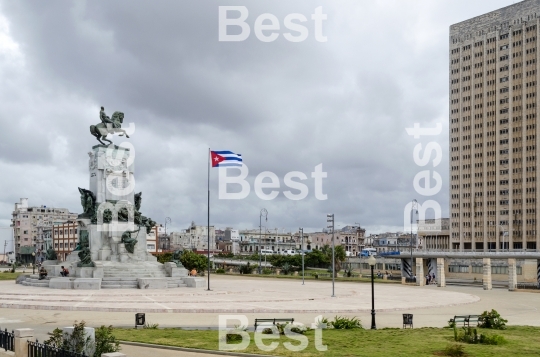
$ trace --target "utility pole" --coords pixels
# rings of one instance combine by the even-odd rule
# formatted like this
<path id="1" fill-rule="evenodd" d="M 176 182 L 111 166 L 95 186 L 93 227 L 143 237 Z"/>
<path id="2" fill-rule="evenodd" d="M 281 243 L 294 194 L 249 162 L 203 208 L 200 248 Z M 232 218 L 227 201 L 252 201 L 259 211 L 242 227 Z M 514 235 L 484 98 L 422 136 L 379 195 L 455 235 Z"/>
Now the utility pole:
<path id="1" fill-rule="evenodd" d="M 259 225 L 260 230 L 259 241 L 259 262 L 258 273 L 261 274 L 262 272 L 261 266 L 262 264 L 262 254 L 261 250 L 262 250 L 261 246 L 262 240 L 262 218 L 263 214 L 265 217 L 265 221 L 267 221 L 267 218 L 268 212 L 264 207 L 260 212 L 260 227 Z"/>
<path id="2" fill-rule="evenodd" d="M 413 271 L 413 267 L 414 263 L 413 258 L 413 217 L 416 206 L 416 212 L 418 215 L 418 209 L 417 211 L 418 204 L 416 199 L 412 199 L 411 210 L 411 236 L 410 247 L 411 267 L 411 271 L 410 278 L 414 277 Z"/>
<path id="3" fill-rule="evenodd" d="M 327 228 L 331 228 L 332 230 L 332 297 L 335 297 L 335 251 L 334 230 L 334 214 L 327 214 L 327 224 L 328 222 Z"/>
<path id="4" fill-rule="evenodd" d="M 301 246 L 302 264 L 302 284 L 303 286 L 305 282 L 304 279 L 305 276 L 304 271 L 304 243 L 303 232 L 303 228 L 299 228 L 299 231 L 301 235 Z"/>

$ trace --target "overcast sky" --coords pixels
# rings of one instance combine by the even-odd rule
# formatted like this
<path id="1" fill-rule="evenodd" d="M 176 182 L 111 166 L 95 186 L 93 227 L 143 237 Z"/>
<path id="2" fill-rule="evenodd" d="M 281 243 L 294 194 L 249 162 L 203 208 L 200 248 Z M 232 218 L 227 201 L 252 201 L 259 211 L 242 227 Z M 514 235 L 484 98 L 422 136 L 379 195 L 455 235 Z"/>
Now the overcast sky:
<path id="1" fill-rule="evenodd" d="M 239 152 L 250 171 L 248 181 L 252 187 L 256 175 L 271 170 L 281 179 L 281 194 L 273 201 L 263 201 L 252 191 L 245 200 L 218 200 L 218 168 L 211 171 L 211 223 L 217 227 L 258 228 L 260 208 L 268 209 L 268 228 L 318 230 L 326 226 L 326 213 L 335 213 L 337 226 L 359 223 L 370 233 L 402 229 L 404 206 L 413 199 L 438 201 L 448 217 L 448 41 L 450 25 L 516 2 L 511 0 L 480 0 L 282 1 L 32 1 L 0 1 L 0 227 L 9 226 L 14 203 L 24 196 L 30 204 L 65 208 L 81 213 L 78 187 L 89 188 L 88 151 L 98 142 L 89 134 L 89 126 L 99 122 L 99 107 L 103 104 L 109 116 L 115 111 L 125 112 L 125 123 L 133 122 L 137 128 L 129 140 L 136 149 L 136 191 L 143 191 L 142 212 L 160 223 L 170 216 L 173 230 L 183 229 L 192 221 L 206 225 L 207 175 L 207 149 Z M 242 42 L 219 42 L 219 5 L 246 6 L 251 35 Z M 290 171 L 303 171 L 308 177 L 309 197 L 297 202 L 283 196 L 283 177 Z M 425 169 L 436 170 L 445 181 L 439 194 L 431 197 L 420 196 L 413 188 L 413 176 Z M 437 167 L 420 167 L 413 162 L 414 145 L 436 141 L 443 147 L 443 162 Z M 264 13 L 275 14 L 281 24 L 280 35 L 274 42 L 261 42 L 254 33 L 255 18 Z M 303 42 L 288 42 L 284 37 L 283 18 L 292 13 L 304 14 L 309 37 Z M 406 128 L 418 123 L 426 128 L 442 122 L 443 134 L 419 141 L 407 135 Z M 310 172 L 320 163 L 328 176 L 322 186 L 328 200 L 317 200 Z M 317 42 L 312 14 L 319 5 L 327 16 L 321 29 L 328 42 Z M 237 34 L 239 28 L 230 29 L 230 34 Z M 114 137 L 117 144 L 127 139 Z"/>

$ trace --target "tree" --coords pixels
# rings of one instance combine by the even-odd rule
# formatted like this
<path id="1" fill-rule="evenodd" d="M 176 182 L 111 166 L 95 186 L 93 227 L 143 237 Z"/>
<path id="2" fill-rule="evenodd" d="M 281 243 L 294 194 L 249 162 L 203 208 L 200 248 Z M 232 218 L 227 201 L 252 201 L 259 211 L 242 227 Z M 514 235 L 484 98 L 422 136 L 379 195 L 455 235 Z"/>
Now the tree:
<path id="1" fill-rule="evenodd" d="M 334 250 L 335 252 L 335 259 L 336 267 L 335 271 L 338 272 L 341 270 L 342 264 L 346 259 L 346 252 L 343 246 L 339 245 L 340 246 L 336 246 Z"/>
<path id="2" fill-rule="evenodd" d="M 305 255 L 305 265 L 309 267 L 322 267 L 327 268 L 330 263 L 331 259 L 331 255 L 330 258 L 320 250 L 316 249 L 311 252 Z"/>
<path id="3" fill-rule="evenodd" d="M 339 272 L 341 269 L 342 264 L 346 259 L 346 252 L 343 246 L 339 245 L 334 247 L 335 265 L 335 273 Z M 322 252 L 327 258 L 330 265 L 330 270 L 331 268 L 332 256 L 332 248 L 328 245 L 326 245 L 322 247 Z"/>
<path id="4" fill-rule="evenodd" d="M 200 255 L 195 253 L 187 250 L 183 252 L 180 258 L 180 261 L 185 268 L 189 270 L 193 270 L 194 269 L 198 272 L 203 272 L 207 269 L 208 265 L 208 260 L 206 256 Z"/>

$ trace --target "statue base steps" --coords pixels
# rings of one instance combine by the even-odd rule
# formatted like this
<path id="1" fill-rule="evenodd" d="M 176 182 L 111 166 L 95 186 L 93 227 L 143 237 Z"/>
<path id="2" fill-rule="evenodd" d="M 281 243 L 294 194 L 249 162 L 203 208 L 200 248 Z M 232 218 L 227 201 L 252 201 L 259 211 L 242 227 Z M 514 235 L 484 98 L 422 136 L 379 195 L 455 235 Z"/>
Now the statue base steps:
<path id="1" fill-rule="evenodd" d="M 76 267 L 76 262 L 70 263 L 61 263 L 70 270 L 72 277 L 60 277 L 61 265 L 47 265 L 48 277 L 40 281 L 38 274 L 30 275 L 20 283 L 25 286 L 44 287 L 55 289 L 76 289 L 87 290 L 110 289 L 166 289 L 186 287 L 200 288 L 205 286 L 206 280 L 202 278 L 188 276 L 187 269 L 177 268 L 176 264 L 168 263 L 164 264 L 146 261 L 137 264 L 106 261 L 95 261 L 95 267 Z"/>

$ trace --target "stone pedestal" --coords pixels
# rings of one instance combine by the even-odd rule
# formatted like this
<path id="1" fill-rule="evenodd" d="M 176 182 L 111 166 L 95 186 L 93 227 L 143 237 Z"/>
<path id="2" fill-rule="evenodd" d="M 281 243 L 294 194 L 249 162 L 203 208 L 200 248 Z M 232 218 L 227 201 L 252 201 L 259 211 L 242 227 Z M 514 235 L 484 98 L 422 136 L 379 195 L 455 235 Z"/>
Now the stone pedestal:
<path id="1" fill-rule="evenodd" d="M 445 259 L 443 258 L 437 258 L 437 286 L 440 287 L 444 287 L 446 286 L 445 275 Z"/>
<path id="2" fill-rule="evenodd" d="M 45 266 L 58 265 L 59 263 L 59 261 L 57 260 L 45 260 L 42 264 L 42 266 L 47 267 Z"/>
<path id="3" fill-rule="evenodd" d="M 509 287 L 509 291 L 515 291 L 517 287 L 517 274 L 516 263 L 516 259 L 510 258 L 508 261 Z"/>
<path id="4" fill-rule="evenodd" d="M 92 277 L 95 278 L 102 278 L 104 277 L 104 273 L 103 262 L 97 261 L 99 262 L 94 262 L 95 266 L 93 270 L 93 274 Z"/>
<path id="5" fill-rule="evenodd" d="M 486 290 L 492 290 L 491 266 L 491 259 L 489 258 L 483 258 L 483 289 Z"/>
<path id="6" fill-rule="evenodd" d="M 416 285 L 419 286 L 424 286 L 425 284 L 424 270 L 423 263 L 423 258 L 416 258 Z"/>
<path id="7" fill-rule="evenodd" d="M 92 278 L 93 276 L 93 272 L 94 268 L 92 267 L 78 267 L 76 268 L 75 269 L 75 276 L 81 278 Z"/>
<path id="8" fill-rule="evenodd" d="M 99 290 L 101 287 L 101 283 L 102 279 L 98 278 L 75 278 L 73 282 L 73 289 L 90 290 Z"/>
<path id="9" fill-rule="evenodd" d="M 164 264 L 164 266 L 166 273 L 168 277 L 187 277 L 189 274 L 188 270 L 184 268 L 178 268 L 176 264 L 171 262 L 169 262 Z"/>
<path id="10" fill-rule="evenodd" d="M 23 328 L 19 329 L 14 329 L 14 343 L 15 357 L 28 357 L 28 340 L 34 337 L 34 330 L 29 328 Z"/>
<path id="11" fill-rule="evenodd" d="M 73 280 L 67 277 L 62 277 L 60 278 L 54 278 L 50 279 L 49 283 L 49 287 L 55 289 L 73 289 Z"/>
<path id="12" fill-rule="evenodd" d="M 207 279 L 195 277 L 187 277 L 182 279 L 187 286 L 188 287 L 192 287 L 196 288 L 200 287 L 204 287 Z"/>

